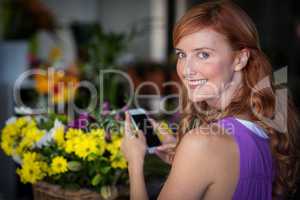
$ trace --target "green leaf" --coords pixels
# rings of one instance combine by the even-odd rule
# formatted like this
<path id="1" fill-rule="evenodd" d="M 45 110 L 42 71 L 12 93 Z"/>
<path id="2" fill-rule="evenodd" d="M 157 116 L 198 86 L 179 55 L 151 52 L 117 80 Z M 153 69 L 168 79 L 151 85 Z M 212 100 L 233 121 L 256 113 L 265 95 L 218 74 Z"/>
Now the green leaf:
<path id="1" fill-rule="evenodd" d="M 77 172 L 75 171 L 80 171 L 82 167 L 81 163 L 77 161 L 69 161 L 68 164 L 68 168 L 72 171 Z"/>
<path id="2" fill-rule="evenodd" d="M 94 153 L 90 153 L 88 156 L 88 160 L 89 159 L 93 160 L 98 158 L 98 155 Z"/>
<path id="3" fill-rule="evenodd" d="M 100 168 L 100 170 L 102 174 L 106 174 L 110 171 L 111 167 L 107 166 Z"/>
<path id="4" fill-rule="evenodd" d="M 92 180 L 91 184 L 94 186 L 98 185 L 102 179 L 102 176 L 99 174 L 98 174 L 95 176 L 94 177 Z"/>

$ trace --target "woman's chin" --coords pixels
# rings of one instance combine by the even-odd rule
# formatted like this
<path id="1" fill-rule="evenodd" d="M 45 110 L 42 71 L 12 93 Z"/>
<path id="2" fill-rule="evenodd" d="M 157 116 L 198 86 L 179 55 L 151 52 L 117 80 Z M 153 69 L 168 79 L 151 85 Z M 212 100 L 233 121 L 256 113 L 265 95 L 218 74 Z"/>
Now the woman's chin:
<path id="1" fill-rule="evenodd" d="M 198 95 L 200 94 L 196 95 L 191 95 L 193 94 L 189 95 L 189 98 L 191 102 L 195 103 L 204 101 L 208 101 L 214 98 L 214 95 L 206 95 L 208 94 L 204 95 Z"/>

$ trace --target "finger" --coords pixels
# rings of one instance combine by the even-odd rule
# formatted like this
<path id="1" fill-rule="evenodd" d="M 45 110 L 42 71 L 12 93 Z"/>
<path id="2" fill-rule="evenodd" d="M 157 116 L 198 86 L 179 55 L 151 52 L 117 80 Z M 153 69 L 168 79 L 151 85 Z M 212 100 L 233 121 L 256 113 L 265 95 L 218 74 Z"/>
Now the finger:
<path id="1" fill-rule="evenodd" d="M 125 136 L 132 136 L 131 124 L 130 117 L 128 112 L 126 112 L 125 115 Z"/>
<path id="2" fill-rule="evenodd" d="M 171 144 L 176 144 L 177 142 L 177 138 L 175 136 L 171 135 L 164 135 L 162 136 L 161 137 L 162 145 Z"/>
<path id="3" fill-rule="evenodd" d="M 125 121 L 128 123 L 130 123 L 130 116 L 128 112 L 126 112 L 125 115 Z"/>
<path id="4" fill-rule="evenodd" d="M 144 133 L 140 130 L 137 130 L 135 135 L 136 137 L 137 138 L 142 141 L 145 142 L 146 140 Z"/>
<path id="5" fill-rule="evenodd" d="M 168 143 L 170 144 L 164 144 L 156 147 L 157 150 L 160 151 L 173 150 L 176 146 L 175 142 L 174 144 L 172 143 Z"/>
<path id="6" fill-rule="evenodd" d="M 154 129 L 157 129 L 159 125 L 158 124 L 153 118 L 149 118 L 149 120 Z"/>
<path id="7" fill-rule="evenodd" d="M 160 159 L 165 160 L 166 156 L 165 154 L 160 152 L 159 150 L 158 152 L 156 148 L 154 152 Z"/>
<path id="8" fill-rule="evenodd" d="M 156 131 L 156 133 L 160 135 L 160 137 L 161 135 L 163 140 L 167 139 L 168 140 L 172 139 L 172 141 L 174 136 L 172 136 L 168 129 L 166 127 L 165 128 L 163 123 L 159 123 L 155 122 L 156 121 L 152 119 L 149 121 L 153 124 L 152 125 Z"/>
<path id="9" fill-rule="evenodd" d="M 167 163 L 171 163 L 170 156 L 167 155 L 167 154 L 156 151 L 154 153 L 162 160 Z"/>
<path id="10" fill-rule="evenodd" d="M 176 143 L 176 137 L 172 135 L 168 134 L 164 134 L 163 137 L 163 142 L 166 143 Z"/>

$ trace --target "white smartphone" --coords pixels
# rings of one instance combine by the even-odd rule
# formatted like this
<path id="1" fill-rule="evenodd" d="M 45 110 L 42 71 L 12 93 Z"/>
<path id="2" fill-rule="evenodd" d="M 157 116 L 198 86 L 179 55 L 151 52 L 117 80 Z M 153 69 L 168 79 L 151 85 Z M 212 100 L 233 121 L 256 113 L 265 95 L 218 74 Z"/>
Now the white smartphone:
<path id="1" fill-rule="evenodd" d="M 161 144 L 161 143 L 152 126 L 147 115 L 145 110 L 141 108 L 136 108 L 138 109 L 132 109 L 128 110 L 128 111 L 130 115 L 133 126 L 137 129 L 139 129 L 144 133 L 148 147 L 148 152 L 149 154 L 153 154 L 155 150 L 156 146 L 160 146 Z"/>

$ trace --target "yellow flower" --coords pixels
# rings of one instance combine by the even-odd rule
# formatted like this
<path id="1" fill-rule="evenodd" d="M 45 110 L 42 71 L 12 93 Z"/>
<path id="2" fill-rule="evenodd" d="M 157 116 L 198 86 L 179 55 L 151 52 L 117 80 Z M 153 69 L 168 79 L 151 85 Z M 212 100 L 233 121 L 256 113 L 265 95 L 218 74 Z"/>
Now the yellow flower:
<path id="1" fill-rule="evenodd" d="M 75 129 L 72 128 L 68 129 L 68 130 L 66 134 L 66 138 L 69 139 L 75 138 L 83 135 L 84 134 L 82 130 L 80 129 Z"/>
<path id="2" fill-rule="evenodd" d="M 14 124 L 10 124 L 5 126 L 2 131 L 1 140 L 1 147 L 6 154 L 8 155 L 12 155 L 14 151 L 15 141 L 17 139 L 19 131 L 17 127 L 14 122 Z"/>
<path id="3" fill-rule="evenodd" d="M 23 155 L 22 159 L 22 163 L 26 164 L 27 163 L 32 163 L 38 160 L 40 160 L 41 156 L 41 155 L 35 152 L 25 152 Z"/>
<path id="4" fill-rule="evenodd" d="M 94 152 L 97 156 L 101 156 L 104 152 L 106 147 L 105 136 L 105 130 L 103 129 L 93 129 L 89 134 L 91 138 L 91 140 L 97 141 L 96 142 L 96 146 L 97 150 Z"/>
<path id="5" fill-rule="evenodd" d="M 114 168 L 126 169 L 127 167 L 127 162 L 122 153 L 119 150 L 119 152 L 110 156 L 111 166 Z"/>
<path id="6" fill-rule="evenodd" d="M 107 144 L 107 149 L 110 153 L 114 155 L 115 154 L 117 154 L 120 150 L 121 142 L 121 138 L 115 138 L 117 139 L 112 139 L 112 142 Z"/>
<path id="7" fill-rule="evenodd" d="M 13 154 L 14 151 L 12 150 L 14 150 L 13 145 L 14 144 L 13 141 L 9 140 L 2 140 L 1 145 L 1 147 L 7 156 L 8 154 L 9 156 Z"/>
<path id="8" fill-rule="evenodd" d="M 66 144 L 65 142 L 65 147 L 64 147 L 66 152 L 69 153 L 75 152 L 74 151 L 74 147 L 76 143 L 75 139 L 67 139 Z"/>
<path id="9" fill-rule="evenodd" d="M 28 147 L 31 147 L 31 143 L 28 142 L 28 140 L 22 140 L 15 149 L 14 148 L 16 154 L 22 156 L 22 154 L 26 151 Z"/>
<path id="10" fill-rule="evenodd" d="M 51 99 L 53 103 L 62 103 L 71 100 L 75 96 L 76 90 L 78 83 L 78 79 L 76 76 L 72 75 L 69 74 L 69 75 L 64 72 L 60 71 L 56 71 L 55 74 L 53 84 L 51 85 L 51 89 L 50 91 L 51 95 Z"/>
<path id="11" fill-rule="evenodd" d="M 6 136 L 10 137 L 17 136 L 19 132 L 19 128 L 17 127 L 16 123 L 12 123 L 14 124 L 9 124 L 5 126 L 2 130 L 2 136 Z"/>
<path id="12" fill-rule="evenodd" d="M 99 129 L 101 128 L 97 129 L 92 129 L 90 133 L 89 134 L 96 139 L 104 140 L 105 138 L 105 132 L 103 128 Z"/>
<path id="13" fill-rule="evenodd" d="M 2 131 L 1 140 L 1 146 L 4 151 L 7 155 L 14 155 L 21 156 L 24 151 L 33 147 L 37 141 L 39 141 L 41 137 L 45 134 L 45 131 L 38 129 L 37 125 L 35 121 L 35 120 L 30 117 L 20 117 L 15 120 L 10 122 L 6 124 Z"/>
<path id="14" fill-rule="evenodd" d="M 17 174 L 19 174 L 23 183 L 31 183 L 33 184 L 40 180 L 42 180 L 46 175 L 46 174 L 42 169 L 41 165 L 46 163 L 38 162 L 34 162 L 32 163 L 25 163 L 22 167 L 21 169 L 17 169 Z"/>
<path id="15" fill-rule="evenodd" d="M 61 59 L 63 55 L 62 49 L 58 47 L 53 47 L 50 51 L 48 57 L 48 58 L 50 62 L 54 62 Z"/>
<path id="16" fill-rule="evenodd" d="M 16 141 L 21 139 L 21 131 L 20 133 L 21 128 L 25 126 L 27 122 L 28 118 L 24 117 L 22 117 L 17 119 L 13 122 L 9 123 L 8 122 L 2 130 L 1 139 L 1 147 L 7 155 L 12 155 L 14 152 L 15 147 L 17 146 Z"/>
<path id="17" fill-rule="evenodd" d="M 27 124 L 25 123 L 32 122 L 33 122 L 30 117 L 21 117 L 16 120 L 16 125 L 19 129 L 23 127 L 25 125 Z"/>
<path id="18" fill-rule="evenodd" d="M 92 154 L 96 156 L 101 156 L 104 152 L 106 147 L 105 140 L 105 133 L 103 129 L 94 129 L 90 131 L 92 132 L 84 133 L 82 130 L 78 129 L 69 129 L 66 134 L 65 150 L 68 154 L 73 152 L 79 157 L 84 159 L 88 157 L 88 156 Z"/>
<path id="19" fill-rule="evenodd" d="M 107 148 L 106 149 L 111 153 L 110 158 L 111 166 L 114 168 L 126 169 L 127 167 L 127 162 L 121 151 L 120 146 L 121 148 L 122 135 L 119 133 L 115 133 L 113 134 L 112 135 L 112 140 L 111 142 L 107 144 Z"/>
<path id="20" fill-rule="evenodd" d="M 32 127 L 28 126 L 28 127 L 22 129 L 22 132 L 24 136 L 23 140 L 26 140 L 28 143 L 33 144 L 37 142 L 44 136 L 45 132 L 44 130 L 41 130 L 36 127 Z"/>
<path id="21" fill-rule="evenodd" d="M 34 152 L 25 152 L 23 155 L 22 163 L 22 167 L 17 169 L 17 174 L 19 174 L 23 183 L 35 183 L 38 181 L 43 179 L 46 175 L 47 164 L 45 162 L 41 161 L 41 155 Z"/>
<path id="22" fill-rule="evenodd" d="M 65 143 L 64 134 L 64 128 L 65 127 L 61 126 L 57 128 L 56 127 L 54 134 L 54 141 L 59 145 L 57 146 L 63 147 Z"/>
<path id="23" fill-rule="evenodd" d="M 41 94 L 47 94 L 48 92 L 48 79 L 47 75 L 37 74 L 34 76 L 35 82 L 35 87 L 37 91 Z"/>
<path id="24" fill-rule="evenodd" d="M 41 94 L 50 94 L 52 103 L 62 103 L 70 100 L 74 98 L 76 91 L 76 85 L 77 87 L 79 81 L 77 77 L 74 75 L 65 73 L 64 71 L 53 70 L 51 73 L 39 74 L 35 75 L 35 86 L 37 91 Z"/>
<path id="25" fill-rule="evenodd" d="M 60 156 L 56 156 L 56 157 L 52 159 L 51 166 L 51 174 L 54 174 L 63 173 L 67 171 L 68 171 L 68 167 L 66 166 L 68 166 L 67 161 L 64 157 Z"/>
<path id="26" fill-rule="evenodd" d="M 34 126 L 30 125 L 25 127 L 22 129 L 22 136 L 23 136 L 16 148 L 16 151 L 17 155 L 22 155 L 22 152 L 28 149 L 30 149 L 45 135 L 45 131 L 43 130 L 41 130 Z"/>
<path id="27" fill-rule="evenodd" d="M 97 153 L 98 151 L 97 144 L 93 137 L 89 137 L 89 135 L 85 135 L 80 137 L 80 140 L 77 141 L 75 145 L 75 154 L 79 157 L 84 159 L 85 158 L 90 154 L 93 153 Z"/>

